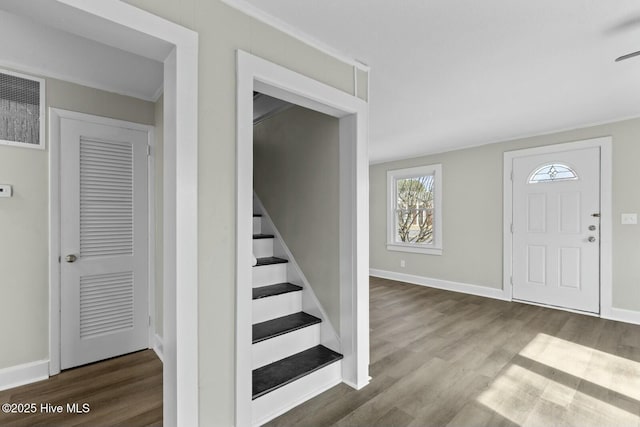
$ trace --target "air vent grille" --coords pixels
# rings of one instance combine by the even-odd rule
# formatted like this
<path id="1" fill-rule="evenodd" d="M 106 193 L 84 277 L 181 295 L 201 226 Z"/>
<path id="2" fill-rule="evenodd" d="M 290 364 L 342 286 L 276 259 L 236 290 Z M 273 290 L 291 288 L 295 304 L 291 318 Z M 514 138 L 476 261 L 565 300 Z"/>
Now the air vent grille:
<path id="1" fill-rule="evenodd" d="M 34 146 L 39 146 L 41 142 L 41 101 L 41 81 L 34 80 L 0 72 L 0 140 L 11 143 L 26 144 Z"/>

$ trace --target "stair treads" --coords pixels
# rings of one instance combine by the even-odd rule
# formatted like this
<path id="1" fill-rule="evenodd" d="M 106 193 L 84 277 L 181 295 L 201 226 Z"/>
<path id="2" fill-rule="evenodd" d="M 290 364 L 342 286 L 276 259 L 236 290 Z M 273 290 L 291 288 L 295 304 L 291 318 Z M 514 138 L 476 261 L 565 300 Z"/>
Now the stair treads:
<path id="1" fill-rule="evenodd" d="M 321 345 L 319 345 L 257 369 L 253 370 L 252 399 L 255 399 L 292 382 L 343 358 L 341 354 L 335 352 Z"/>
<path id="2" fill-rule="evenodd" d="M 267 239 L 274 238 L 274 235 L 268 234 L 253 234 L 253 239 Z"/>
<path id="3" fill-rule="evenodd" d="M 272 285 L 253 288 L 253 300 L 287 293 L 292 292 L 301 291 L 303 288 L 300 286 L 289 283 L 281 283 Z"/>
<path id="4" fill-rule="evenodd" d="M 321 319 L 304 312 L 300 312 L 259 323 L 253 325 L 253 339 L 252 343 L 256 343 L 307 327 L 321 322 Z"/>
<path id="5" fill-rule="evenodd" d="M 257 258 L 257 265 L 255 266 L 262 266 L 275 264 L 286 263 L 288 262 L 288 260 L 276 257 L 266 257 L 262 258 Z"/>

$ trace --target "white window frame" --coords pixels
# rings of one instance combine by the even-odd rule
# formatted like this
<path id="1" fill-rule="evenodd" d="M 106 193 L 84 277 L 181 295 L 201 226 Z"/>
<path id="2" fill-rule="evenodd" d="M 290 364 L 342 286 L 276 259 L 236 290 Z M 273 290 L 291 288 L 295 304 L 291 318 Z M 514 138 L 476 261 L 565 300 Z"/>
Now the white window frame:
<path id="1" fill-rule="evenodd" d="M 418 253 L 433 255 L 442 255 L 442 243 L 443 239 L 442 230 L 442 224 L 443 220 L 442 213 L 442 164 L 428 165 L 387 171 L 387 250 Z M 429 244 L 419 243 L 405 243 L 396 241 L 395 219 L 396 201 L 396 184 L 397 180 L 421 176 L 434 175 L 434 222 L 435 226 L 433 242 Z"/>
<path id="2" fill-rule="evenodd" d="M 0 145 L 12 146 L 17 147 L 45 150 L 45 125 L 46 121 L 45 110 L 46 112 L 45 105 L 46 101 L 45 96 L 46 91 L 45 88 L 45 79 L 32 76 L 4 69 L 0 69 L 0 73 L 18 77 L 27 80 L 35 81 L 39 83 L 39 96 L 40 100 L 39 111 L 39 117 L 40 121 L 39 126 L 39 144 L 33 144 L 22 142 L 11 141 L 0 139 Z"/>

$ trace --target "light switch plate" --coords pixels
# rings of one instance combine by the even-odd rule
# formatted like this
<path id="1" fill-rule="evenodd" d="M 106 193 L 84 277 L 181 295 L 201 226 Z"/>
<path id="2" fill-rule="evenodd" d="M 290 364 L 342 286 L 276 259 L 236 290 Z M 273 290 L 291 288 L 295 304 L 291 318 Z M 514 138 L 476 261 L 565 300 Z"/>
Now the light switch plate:
<path id="1" fill-rule="evenodd" d="M 621 216 L 621 224 L 626 225 L 636 225 L 637 223 L 637 214 L 635 213 L 622 213 Z"/>
<path id="2" fill-rule="evenodd" d="M 12 197 L 12 186 L 10 185 L 6 185 L 0 184 L 0 197 Z"/>

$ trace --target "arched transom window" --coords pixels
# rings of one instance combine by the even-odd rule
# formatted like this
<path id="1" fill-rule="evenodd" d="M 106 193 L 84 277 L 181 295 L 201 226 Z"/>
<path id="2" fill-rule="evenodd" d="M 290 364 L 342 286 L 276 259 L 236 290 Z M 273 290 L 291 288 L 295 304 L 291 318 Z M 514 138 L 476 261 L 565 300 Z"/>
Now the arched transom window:
<path id="1" fill-rule="evenodd" d="M 530 184 L 561 181 L 572 180 L 577 180 L 579 175 L 570 167 L 564 164 L 558 163 L 553 163 L 551 164 L 547 164 L 535 170 L 529 177 L 528 181 Z"/>

